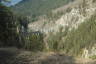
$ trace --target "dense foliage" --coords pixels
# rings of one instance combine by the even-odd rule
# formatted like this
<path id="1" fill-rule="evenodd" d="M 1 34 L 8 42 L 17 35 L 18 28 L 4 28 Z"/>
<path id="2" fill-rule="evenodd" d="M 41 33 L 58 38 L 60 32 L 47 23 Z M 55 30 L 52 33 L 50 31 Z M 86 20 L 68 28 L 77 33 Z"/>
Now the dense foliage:
<path id="1" fill-rule="evenodd" d="M 0 12 L 0 47 L 7 47 L 5 46 L 9 47 L 12 46 L 10 47 L 16 46 L 14 47 L 24 48 L 25 49 L 34 51 L 39 50 L 43 50 L 43 45 L 44 47 L 43 42 L 43 34 L 38 33 L 40 32 L 36 33 L 34 32 L 30 33 L 27 31 L 28 27 L 28 18 L 25 16 L 19 16 L 19 18 L 16 14 L 12 14 L 14 13 L 10 10 L 11 9 L 2 5 L 0 5 L 0 9 L 1 7 Z"/>
<path id="2" fill-rule="evenodd" d="M 16 42 L 18 38 L 17 39 L 18 36 L 16 32 L 17 23 L 16 20 L 15 16 L 10 9 L 11 8 L 6 7 L 2 5 L 0 5 L 0 47 L 1 45 L 4 46 L 9 46 L 16 45 Z"/>
<path id="3" fill-rule="evenodd" d="M 35 51 L 42 51 L 44 48 L 43 38 L 43 34 L 42 34 L 39 32 L 33 32 L 29 33 L 25 39 L 24 48 L 28 50 Z"/>

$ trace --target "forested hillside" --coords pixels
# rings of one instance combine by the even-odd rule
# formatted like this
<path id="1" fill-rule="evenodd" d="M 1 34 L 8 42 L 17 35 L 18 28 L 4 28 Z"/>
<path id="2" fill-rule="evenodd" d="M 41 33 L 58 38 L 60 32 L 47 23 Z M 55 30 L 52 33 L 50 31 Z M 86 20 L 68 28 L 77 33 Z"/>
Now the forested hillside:
<path id="1" fill-rule="evenodd" d="M 24 14 L 32 17 L 38 16 L 49 13 L 51 11 L 54 9 L 58 8 L 69 3 L 70 2 L 74 0 L 25 0 L 15 6 L 13 8 L 14 11 L 20 14 Z"/>
<path id="2" fill-rule="evenodd" d="M 10 2 L 10 0 L 0 0 L 0 64 L 96 64 L 96 0 L 24 0 L 19 3 L 15 6 L 8 7 L 3 5 L 1 2 L 2 1 L 6 2 Z"/>

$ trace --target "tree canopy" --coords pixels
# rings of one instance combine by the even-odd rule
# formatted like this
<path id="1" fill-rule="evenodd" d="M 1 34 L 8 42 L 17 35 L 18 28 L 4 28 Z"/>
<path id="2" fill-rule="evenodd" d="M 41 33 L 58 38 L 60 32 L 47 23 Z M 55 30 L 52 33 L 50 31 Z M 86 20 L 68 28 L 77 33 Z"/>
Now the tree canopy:
<path id="1" fill-rule="evenodd" d="M 5 7 L 7 6 L 0 5 L 0 46 L 8 46 L 6 45 L 10 46 L 15 44 L 17 35 L 16 33 L 16 29 L 17 25 L 15 17 L 13 13 L 10 9 L 11 8 Z"/>

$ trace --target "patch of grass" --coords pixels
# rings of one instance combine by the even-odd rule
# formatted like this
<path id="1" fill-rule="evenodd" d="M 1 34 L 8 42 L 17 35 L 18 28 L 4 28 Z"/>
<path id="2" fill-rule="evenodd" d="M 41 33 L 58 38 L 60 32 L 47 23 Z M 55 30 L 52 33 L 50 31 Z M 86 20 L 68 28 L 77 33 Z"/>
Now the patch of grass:
<path id="1" fill-rule="evenodd" d="M 92 55 L 94 56 L 90 56 L 89 58 L 94 59 L 92 60 L 96 59 L 96 55 Z"/>

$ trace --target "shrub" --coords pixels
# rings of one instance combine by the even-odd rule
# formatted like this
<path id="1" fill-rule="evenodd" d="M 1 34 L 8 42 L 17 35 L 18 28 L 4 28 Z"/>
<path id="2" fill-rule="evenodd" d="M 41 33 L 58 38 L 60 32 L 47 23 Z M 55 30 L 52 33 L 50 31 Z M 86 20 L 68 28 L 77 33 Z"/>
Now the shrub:
<path id="1" fill-rule="evenodd" d="M 37 51 L 42 51 L 44 46 L 43 41 L 43 35 L 41 34 L 34 34 L 32 33 L 26 37 L 25 40 L 24 48 L 28 50 Z"/>

